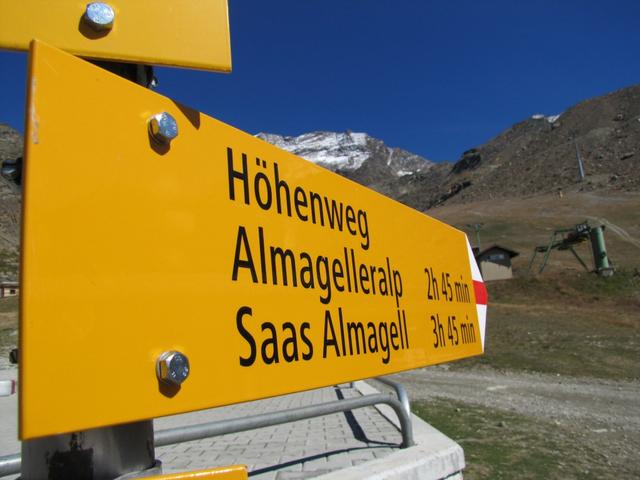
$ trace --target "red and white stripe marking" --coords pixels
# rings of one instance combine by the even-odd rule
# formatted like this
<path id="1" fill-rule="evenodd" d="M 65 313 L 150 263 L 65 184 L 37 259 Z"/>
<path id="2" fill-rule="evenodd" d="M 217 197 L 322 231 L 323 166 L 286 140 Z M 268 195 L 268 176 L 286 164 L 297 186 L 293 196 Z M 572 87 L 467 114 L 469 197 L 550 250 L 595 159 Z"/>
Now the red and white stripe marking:
<path id="1" fill-rule="evenodd" d="M 485 335 L 488 294 L 478 266 L 475 260 L 472 249 L 467 238 L 469 262 L 471 267 L 472 277 L 476 301 L 476 305 L 481 341 L 483 350 L 484 352 Z"/>

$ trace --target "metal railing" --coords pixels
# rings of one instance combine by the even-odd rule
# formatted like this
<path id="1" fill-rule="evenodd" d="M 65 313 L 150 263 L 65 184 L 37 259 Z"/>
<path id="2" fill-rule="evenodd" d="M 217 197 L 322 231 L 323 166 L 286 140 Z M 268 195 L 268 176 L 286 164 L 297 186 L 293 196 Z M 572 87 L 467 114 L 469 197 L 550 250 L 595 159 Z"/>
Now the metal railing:
<path id="1" fill-rule="evenodd" d="M 379 404 L 386 404 L 393 408 L 400 420 L 402 439 L 401 447 L 405 448 L 414 444 L 411 420 L 402 404 L 390 394 L 373 394 L 360 397 L 340 400 L 288 410 L 257 415 L 253 416 L 158 431 L 155 435 L 155 446 L 161 446 L 206 438 L 214 436 L 245 431 L 269 426 L 273 426 L 305 419 L 337 413 Z"/>
<path id="2" fill-rule="evenodd" d="M 375 377 L 374 380 L 389 386 L 393 388 L 408 417 L 411 418 L 411 412 L 409 398 L 407 393 L 403 385 L 399 383 L 384 377 Z"/>
<path id="3" fill-rule="evenodd" d="M 0 476 L 3 476 L 20 473 L 21 459 L 20 454 L 11 455 L 0 457 Z"/>
<path id="4" fill-rule="evenodd" d="M 321 416 L 382 404 L 389 405 L 398 416 L 402 438 L 401 448 L 406 448 L 414 445 L 411 415 L 408 397 L 404 388 L 401 384 L 378 376 L 376 380 L 393 387 L 398 398 L 389 393 L 372 394 L 354 398 L 344 399 L 282 411 L 251 416 L 156 431 L 154 437 L 154 444 L 158 447 L 232 433 L 237 433 L 264 427 L 278 425 Z M 0 457 L 0 476 L 20 473 L 21 459 L 19 454 Z"/>

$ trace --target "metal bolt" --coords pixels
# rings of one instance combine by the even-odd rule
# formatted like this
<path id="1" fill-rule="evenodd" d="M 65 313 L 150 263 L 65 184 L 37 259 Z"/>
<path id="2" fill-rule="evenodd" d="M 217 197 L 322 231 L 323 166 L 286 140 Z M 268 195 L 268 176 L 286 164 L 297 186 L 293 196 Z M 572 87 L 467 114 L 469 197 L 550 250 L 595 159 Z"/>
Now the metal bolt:
<path id="1" fill-rule="evenodd" d="M 115 13 L 111 6 L 105 3 L 99 2 L 87 4 L 84 17 L 89 25 L 94 29 L 100 31 L 112 29 L 115 16 Z"/>
<path id="2" fill-rule="evenodd" d="M 169 384 L 178 386 L 182 384 L 189 375 L 190 370 L 188 358 L 182 353 L 175 351 L 166 351 L 157 359 L 157 374 L 159 379 L 164 382 Z"/>
<path id="3" fill-rule="evenodd" d="M 152 137 L 158 142 L 167 144 L 177 137 L 178 133 L 178 126 L 174 117 L 166 112 L 162 112 L 151 117 L 148 122 L 149 130 Z"/>

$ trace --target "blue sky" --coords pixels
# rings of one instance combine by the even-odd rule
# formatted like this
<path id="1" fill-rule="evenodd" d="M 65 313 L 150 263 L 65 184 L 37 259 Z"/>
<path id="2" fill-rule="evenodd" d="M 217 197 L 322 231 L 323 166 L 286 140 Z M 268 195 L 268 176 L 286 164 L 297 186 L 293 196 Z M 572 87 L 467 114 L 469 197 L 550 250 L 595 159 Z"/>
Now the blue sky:
<path id="1" fill-rule="evenodd" d="M 251 133 L 265 132 L 294 135 L 316 130 L 367 132 L 394 147 L 401 147 L 433 160 L 455 160 L 467 149 L 486 141 L 511 125 L 535 113 L 556 114 L 582 100 L 640 82 L 640 1 L 554 0 L 506 1 L 348 0 L 229 0 L 234 71 L 230 75 L 168 68 L 157 69 L 161 93 Z M 0 120 L 22 131 L 26 58 L 22 53 L 0 52 Z"/>

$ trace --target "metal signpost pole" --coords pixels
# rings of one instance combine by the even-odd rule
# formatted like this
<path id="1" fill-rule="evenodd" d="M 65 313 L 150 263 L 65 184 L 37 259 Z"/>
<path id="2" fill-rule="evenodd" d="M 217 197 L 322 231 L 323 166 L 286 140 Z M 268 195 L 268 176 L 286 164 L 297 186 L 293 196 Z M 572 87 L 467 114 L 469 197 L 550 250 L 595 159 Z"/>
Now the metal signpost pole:
<path id="1" fill-rule="evenodd" d="M 53 480 L 74 479 L 112 480 L 127 474 L 136 474 L 142 472 L 146 474 L 161 474 L 161 467 L 155 460 L 152 421 L 141 421 L 128 424 L 101 428 L 68 434 L 46 437 L 22 442 L 21 480 L 36 480 L 45 478 Z M 127 478 L 135 478 L 136 475 L 128 475 Z"/>

